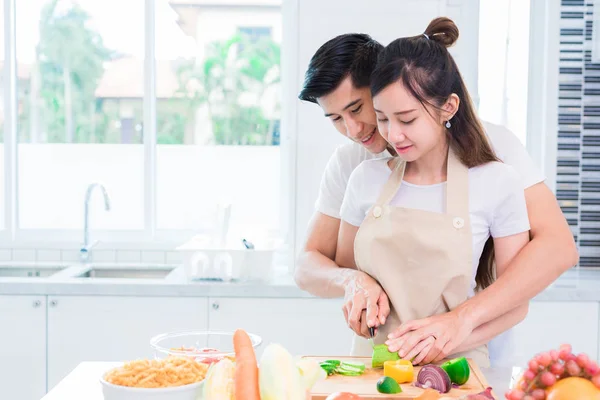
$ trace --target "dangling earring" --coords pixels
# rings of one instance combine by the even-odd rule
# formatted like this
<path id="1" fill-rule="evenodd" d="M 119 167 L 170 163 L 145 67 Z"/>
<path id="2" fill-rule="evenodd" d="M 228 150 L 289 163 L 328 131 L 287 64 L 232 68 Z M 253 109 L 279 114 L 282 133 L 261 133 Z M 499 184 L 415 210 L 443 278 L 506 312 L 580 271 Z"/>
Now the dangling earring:
<path id="1" fill-rule="evenodd" d="M 448 120 L 445 125 L 445 127 L 449 129 L 451 126 L 451 124 L 449 120 Z"/>

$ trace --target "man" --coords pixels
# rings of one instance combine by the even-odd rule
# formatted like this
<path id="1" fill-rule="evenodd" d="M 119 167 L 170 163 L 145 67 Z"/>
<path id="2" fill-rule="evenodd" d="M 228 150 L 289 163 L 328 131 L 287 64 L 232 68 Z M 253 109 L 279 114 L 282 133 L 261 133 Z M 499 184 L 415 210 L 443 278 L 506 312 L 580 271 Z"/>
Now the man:
<path id="1" fill-rule="evenodd" d="M 377 131 L 377 123 L 369 90 L 370 76 L 383 46 L 365 34 L 345 34 L 332 39 L 319 48 L 310 61 L 300 99 L 318 104 L 337 130 L 353 141 L 339 147 L 330 158 L 322 178 L 319 195 L 305 245 L 298 259 L 295 277 L 298 286 L 314 295 L 322 297 L 345 297 L 344 314 L 351 329 L 365 337 L 369 336 L 368 328 L 384 323 L 389 311 L 388 297 L 376 281 L 363 272 L 338 266 L 334 263 L 340 219 L 340 209 L 348 179 L 354 168 L 367 159 L 390 155 L 391 150 Z M 404 324 L 402 332 L 410 334 L 399 352 L 401 356 L 411 350 L 419 341 L 434 336 L 435 346 L 423 362 L 437 360 L 457 349 L 466 338 L 480 328 L 493 326 L 494 320 L 532 299 L 568 269 L 577 264 L 578 254 L 571 232 L 553 194 L 545 184 L 543 176 L 516 137 L 506 128 L 483 122 L 486 133 L 498 157 L 518 170 L 522 174 L 531 228 L 531 241 L 512 261 L 507 270 L 495 283 L 454 310 L 446 314 Z"/>

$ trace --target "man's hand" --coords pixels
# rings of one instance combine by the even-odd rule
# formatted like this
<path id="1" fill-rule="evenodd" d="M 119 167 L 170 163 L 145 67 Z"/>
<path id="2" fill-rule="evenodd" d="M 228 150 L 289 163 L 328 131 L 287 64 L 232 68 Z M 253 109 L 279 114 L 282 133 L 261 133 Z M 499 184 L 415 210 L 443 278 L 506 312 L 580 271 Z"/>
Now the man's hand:
<path id="1" fill-rule="evenodd" d="M 416 352 L 415 348 L 422 345 L 420 343 L 432 336 L 435 340 L 428 353 L 421 361 L 425 364 L 442 360 L 450 354 L 453 354 L 455 349 L 463 343 L 473 331 L 474 327 L 467 318 L 463 318 L 458 312 L 451 311 L 444 314 L 434 316 L 418 320 L 410 321 L 403 324 L 389 335 L 386 343 L 390 351 L 394 352 L 397 351 L 400 357 L 403 358 Z"/>
<path id="2" fill-rule="evenodd" d="M 344 304 L 342 308 L 346 321 L 350 327 L 357 335 L 368 338 L 368 327 L 374 327 L 376 328 L 385 323 L 390 311 L 389 301 L 385 292 L 377 282 L 367 274 L 363 272 L 354 270 L 345 287 Z"/>

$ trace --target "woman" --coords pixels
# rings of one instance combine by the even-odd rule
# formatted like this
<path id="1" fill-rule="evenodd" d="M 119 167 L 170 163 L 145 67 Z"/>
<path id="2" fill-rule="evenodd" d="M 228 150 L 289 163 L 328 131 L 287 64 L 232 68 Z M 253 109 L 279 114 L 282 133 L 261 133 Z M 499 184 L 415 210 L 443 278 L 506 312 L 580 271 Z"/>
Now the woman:
<path id="1" fill-rule="evenodd" d="M 386 342 L 391 351 L 399 345 L 387 337 L 404 322 L 448 312 L 463 302 L 477 290 L 487 287 L 529 240 L 529 224 L 523 188 L 518 175 L 512 168 L 499 162 L 487 141 L 455 62 L 447 49 L 458 39 L 458 28 L 448 18 L 438 18 L 431 22 L 423 35 L 395 40 L 383 50 L 372 78 L 371 89 L 380 133 L 397 152 L 397 157 L 365 161 L 355 170 L 350 178 L 342 207 L 336 262 L 342 266 L 358 268 L 372 276 L 381 284 L 390 299 L 391 311 L 384 325 L 379 327 L 374 340 L 378 343 Z M 461 353 L 474 359 L 482 368 L 490 365 L 487 345 L 475 342 Z M 418 365 L 431 349 L 433 340 L 423 340 L 406 357 Z M 353 355 L 370 355 L 372 350 L 366 339 L 354 336 Z M 526 316 L 526 305 L 508 314 L 506 330 Z"/>

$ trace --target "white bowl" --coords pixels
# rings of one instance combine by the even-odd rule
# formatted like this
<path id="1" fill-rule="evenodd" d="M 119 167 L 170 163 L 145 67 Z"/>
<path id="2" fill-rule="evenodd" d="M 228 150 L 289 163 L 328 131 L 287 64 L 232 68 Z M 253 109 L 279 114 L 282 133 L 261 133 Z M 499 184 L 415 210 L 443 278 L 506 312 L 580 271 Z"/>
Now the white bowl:
<path id="1" fill-rule="evenodd" d="M 200 398 L 203 381 L 181 386 L 161 388 L 141 388 L 124 386 L 112 384 L 101 378 L 100 381 L 102 385 L 104 400 L 196 400 Z"/>

